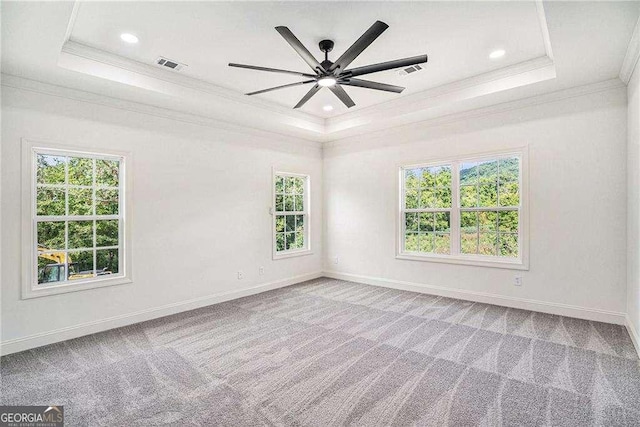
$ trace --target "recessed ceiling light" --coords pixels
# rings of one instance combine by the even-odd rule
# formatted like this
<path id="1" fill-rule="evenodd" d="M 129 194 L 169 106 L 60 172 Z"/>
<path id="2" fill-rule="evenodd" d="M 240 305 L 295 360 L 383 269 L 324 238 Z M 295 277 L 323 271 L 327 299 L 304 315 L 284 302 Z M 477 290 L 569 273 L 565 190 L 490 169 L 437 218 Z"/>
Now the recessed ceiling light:
<path id="1" fill-rule="evenodd" d="M 132 34 L 128 33 L 122 33 L 120 37 L 122 40 L 128 43 L 135 44 L 133 43 L 138 43 L 139 40 L 138 37 Z"/>
<path id="2" fill-rule="evenodd" d="M 502 57 L 505 55 L 506 51 L 502 49 L 497 49 L 499 50 L 494 50 L 494 51 L 490 53 L 489 57 L 492 59 L 497 59 Z"/>
<path id="3" fill-rule="evenodd" d="M 335 78 L 331 77 L 324 77 L 320 79 L 319 78 L 318 83 L 319 85 L 325 87 L 329 87 L 335 85 L 337 81 Z"/>
<path id="4" fill-rule="evenodd" d="M 325 105 L 324 107 L 323 105 L 323 110 L 328 112 L 333 110 L 333 106 L 331 105 Z"/>

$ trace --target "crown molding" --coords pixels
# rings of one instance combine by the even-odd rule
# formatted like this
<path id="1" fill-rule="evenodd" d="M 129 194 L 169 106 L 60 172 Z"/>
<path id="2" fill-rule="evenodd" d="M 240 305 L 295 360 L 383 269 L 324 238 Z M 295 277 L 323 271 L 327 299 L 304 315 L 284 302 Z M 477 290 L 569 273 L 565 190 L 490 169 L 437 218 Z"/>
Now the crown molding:
<path id="1" fill-rule="evenodd" d="M 509 112 L 589 95 L 624 89 L 625 85 L 619 78 L 608 80 L 561 90 L 484 107 L 446 115 L 441 116 L 422 121 L 369 133 L 363 136 L 332 140 L 323 145 L 324 151 L 334 148 L 358 145 L 365 145 L 374 146 L 381 142 L 387 145 L 397 145 L 418 140 L 424 136 L 425 130 L 455 123 L 459 123 Z"/>
<path id="2" fill-rule="evenodd" d="M 224 106 L 226 112 L 238 109 L 242 117 L 247 115 L 247 107 L 264 117 L 264 121 L 277 125 L 296 128 L 309 133 L 324 134 L 324 119 L 303 112 L 291 110 L 285 107 L 279 106 L 259 98 L 251 98 L 229 89 L 153 66 L 128 59 L 69 39 L 62 47 L 58 61 L 58 65 L 64 68 L 173 96 L 183 97 L 196 96 L 203 101 L 203 94 L 211 100 L 216 101 L 218 105 Z"/>
<path id="3" fill-rule="evenodd" d="M 619 75 L 620 79 L 626 84 L 628 84 L 636 66 L 640 58 L 640 17 L 639 17 L 628 45 L 625 57 Z"/>
<path id="4" fill-rule="evenodd" d="M 85 91 L 41 82 L 7 74 L 0 74 L 0 86 L 20 90 L 101 106 L 112 108 L 128 112 L 137 113 L 206 127 L 238 133 L 254 137 L 277 141 L 288 144 L 300 145 L 317 148 L 322 146 L 321 142 L 251 127 L 228 122 L 212 118 L 125 100 Z"/>

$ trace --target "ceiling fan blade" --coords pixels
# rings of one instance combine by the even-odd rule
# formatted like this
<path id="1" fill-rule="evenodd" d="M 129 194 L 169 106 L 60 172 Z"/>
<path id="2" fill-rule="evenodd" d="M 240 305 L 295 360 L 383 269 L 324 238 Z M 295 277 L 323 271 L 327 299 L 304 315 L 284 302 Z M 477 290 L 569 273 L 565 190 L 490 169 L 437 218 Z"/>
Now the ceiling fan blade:
<path id="1" fill-rule="evenodd" d="M 406 88 L 402 87 L 376 82 L 365 80 L 351 78 L 344 81 L 340 81 L 340 84 L 345 85 L 359 87 L 384 91 L 391 92 L 400 93 Z"/>
<path id="2" fill-rule="evenodd" d="M 406 67 L 417 64 L 428 62 L 428 55 L 421 55 L 413 57 L 395 60 L 386 62 L 359 67 L 343 71 L 342 75 L 346 77 L 362 75 L 398 68 L 402 67 Z"/>
<path id="3" fill-rule="evenodd" d="M 298 103 L 294 108 L 295 109 L 302 107 L 307 101 L 319 91 L 321 87 L 317 84 L 313 87 L 312 87 Z"/>
<path id="4" fill-rule="evenodd" d="M 329 88 L 345 105 L 349 108 L 356 106 L 354 102 L 339 84 L 336 84 L 332 86 L 329 86 Z"/>
<path id="5" fill-rule="evenodd" d="M 345 70 L 348 65 L 359 55 L 376 39 L 388 28 L 387 24 L 381 21 L 376 21 L 354 44 L 345 51 L 331 67 L 329 71 L 333 71 L 339 68 L 340 71 Z"/>
<path id="6" fill-rule="evenodd" d="M 309 74 L 293 71 L 272 68 L 242 64 L 232 63 L 227 64 L 231 67 L 242 68 L 254 70 L 271 72 L 291 74 L 299 76 L 308 77 L 316 77 L 316 75 Z"/>
<path id="7" fill-rule="evenodd" d="M 261 90 L 249 93 L 246 93 L 246 95 L 254 95 L 263 93 L 275 90 L 291 87 L 311 83 L 316 81 L 314 80 L 308 80 L 306 81 L 298 82 L 279 86 Z"/>
<path id="8" fill-rule="evenodd" d="M 279 26 L 275 28 L 281 35 L 293 48 L 312 69 L 317 73 L 324 71 L 323 67 L 321 65 L 316 59 L 304 46 L 288 28 L 284 26 Z"/>

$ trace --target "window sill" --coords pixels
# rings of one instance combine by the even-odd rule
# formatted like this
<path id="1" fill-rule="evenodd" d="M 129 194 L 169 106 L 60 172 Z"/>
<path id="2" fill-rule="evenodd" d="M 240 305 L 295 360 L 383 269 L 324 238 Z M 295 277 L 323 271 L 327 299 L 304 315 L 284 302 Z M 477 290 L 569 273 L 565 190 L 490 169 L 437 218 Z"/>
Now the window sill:
<path id="1" fill-rule="evenodd" d="M 132 278 L 125 276 L 120 276 L 118 277 L 110 278 L 79 281 L 56 285 L 42 285 L 38 288 L 30 287 L 23 289 L 22 299 L 28 299 L 73 292 L 99 288 L 103 287 L 120 285 L 132 283 Z"/>
<path id="2" fill-rule="evenodd" d="M 437 255 L 416 255 L 409 253 L 401 253 L 396 255 L 396 259 L 415 261 L 443 263 L 483 267 L 518 270 L 529 270 L 528 264 L 521 259 L 510 260 L 502 259 L 495 260 L 493 259 L 481 259 L 474 257 L 457 256 Z"/>
<path id="3" fill-rule="evenodd" d="M 289 252 L 279 253 L 277 253 L 273 255 L 273 260 L 277 260 L 290 258 L 304 256 L 313 254 L 312 250 L 308 249 L 304 250 L 296 251 Z"/>

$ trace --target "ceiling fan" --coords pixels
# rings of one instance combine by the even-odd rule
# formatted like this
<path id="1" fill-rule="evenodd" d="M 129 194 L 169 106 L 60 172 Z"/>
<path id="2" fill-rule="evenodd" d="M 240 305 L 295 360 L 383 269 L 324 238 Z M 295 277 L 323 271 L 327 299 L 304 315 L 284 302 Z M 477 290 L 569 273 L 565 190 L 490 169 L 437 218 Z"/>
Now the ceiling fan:
<path id="1" fill-rule="evenodd" d="M 334 62 L 328 61 L 328 54 L 333 48 L 334 44 L 333 40 L 322 40 L 319 44 L 319 48 L 325 55 L 325 59 L 320 63 L 305 47 L 287 27 L 279 26 L 275 28 L 311 68 L 315 74 L 233 63 L 228 66 L 270 72 L 291 74 L 307 78 L 307 80 L 247 93 L 246 95 L 255 95 L 275 90 L 296 86 L 314 83 L 312 87 L 302 99 L 295 105 L 294 109 L 300 108 L 323 87 L 327 87 L 349 108 L 355 105 L 342 86 L 352 86 L 390 92 L 400 93 L 406 88 L 397 86 L 360 79 L 354 77 L 368 74 L 428 62 L 427 54 L 349 69 L 347 69 L 348 65 L 388 28 L 387 24 L 377 20 L 363 35 Z"/>

